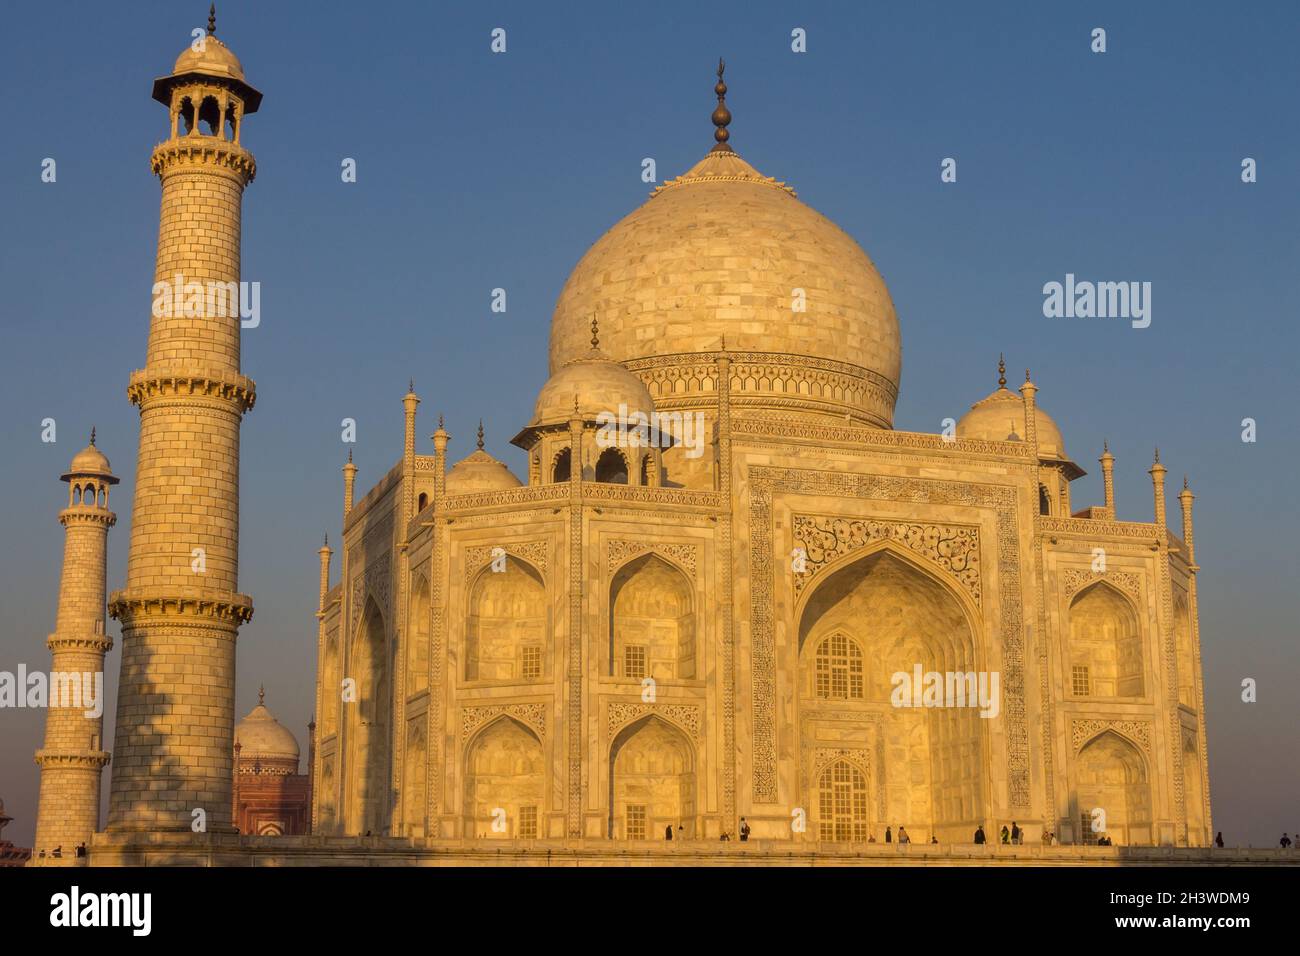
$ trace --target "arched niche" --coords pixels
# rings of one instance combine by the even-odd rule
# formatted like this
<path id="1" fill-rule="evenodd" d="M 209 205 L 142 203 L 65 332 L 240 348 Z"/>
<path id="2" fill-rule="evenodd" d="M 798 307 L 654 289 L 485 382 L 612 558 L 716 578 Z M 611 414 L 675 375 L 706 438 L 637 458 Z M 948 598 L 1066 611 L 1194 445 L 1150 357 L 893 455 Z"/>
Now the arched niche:
<path id="1" fill-rule="evenodd" d="M 636 840 L 664 840 L 666 827 L 672 826 L 675 835 L 695 836 L 697 805 L 697 781 L 693 745 L 681 729 L 654 715 L 647 715 L 622 729 L 610 745 L 609 832 L 610 838 Z"/>
<path id="2" fill-rule="evenodd" d="M 353 639 L 348 675 L 355 683 L 355 701 L 345 703 L 348 720 L 348 746 L 349 756 L 346 778 L 351 788 L 348 819 L 350 832 L 380 834 L 388 829 L 388 784 L 391 717 L 391 688 L 387 633 L 384 618 L 373 598 L 367 598 L 360 625 Z"/>
<path id="3" fill-rule="evenodd" d="M 541 574 L 530 564 L 511 555 L 505 558 L 504 570 L 496 571 L 490 563 L 477 576 L 470 592 L 466 639 L 465 680 L 507 683 L 544 681 L 549 678 L 552 654 L 547 596 Z"/>
<path id="4" fill-rule="evenodd" d="M 1177 657 L 1178 689 L 1179 703 L 1194 710 L 1199 709 L 1199 697 L 1197 689 L 1195 650 L 1193 646 L 1189 605 L 1186 595 L 1182 592 L 1175 591 L 1174 615 L 1175 646 Z"/>
<path id="5" fill-rule="evenodd" d="M 988 721 L 980 717 L 985 702 L 989 713 L 1001 713 L 1001 701 L 992 697 L 995 685 L 982 665 L 975 638 L 976 618 L 956 587 L 909 554 L 884 543 L 823 573 L 804 600 L 798 619 L 799 654 L 797 678 L 801 732 L 815 737 L 823 712 L 833 709 L 841 726 L 846 715 L 860 714 L 857 740 L 879 749 L 881 765 L 877 783 L 864 776 L 864 784 L 882 788 L 868 797 L 868 814 L 875 822 L 906 826 L 918 838 L 932 834 L 943 840 L 963 840 L 988 815 Z M 896 688 L 910 688 L 919 666 L 924 689 L 927 674 L 939 674 L 942 690 L 936 706 L 896 706 Z M 804 779 L 805 798 L 820 808 L 823 769 L 815 779 Z M 895 675 L 906 675 L 905 685 Z"/>
<path id="6" fill-rule="evenodd" d="M 1070 684 L 1073 695 L 1109 699 L 1142 697 L 1144 693 L 1143 643 L 1137 616 L 1130 600 L 1105 581 L 1098 581 L 1078 593 L 1072 601 L 1069 610 L 1069 636 Z"/>
<path id="7" fill-rule="evenodd" d="M 465 752 L 464 797 L 464 832 L 467 837 L 491 839 L 534 838 L 545 835 L 542 829 L 546 807 L 546 763 L 542 744 L 533 731 L 508 715 L 501 715 L 477 732 L 471 740 Z"/>
<path id="8" fill-rule="evenodd" d="M 404 759 L 403 786 L 403 814 L 405 819 L 407 835 L 420 837 L 425 835 L 425 818 L 427 799 L 427 746 L 425 722 L 422 717 L 408 722 Z"/>
<path id="9" fill-rule="evenodd" d="M 421 693 L 428 687 L 429 658 L 429 644 L 431 624 L 429 583 L 426 578 L 420 576 L 415 579 L 408 616 L 407 676 L 406 691 L 408 697 Z"/>
<path id="10" fill-rule="evenodd" d="M 1073 801 L 1084 843 L 1095 843 L 1103 833 L 1116 844 L 1150 844 L 1152 840 L 1152 798 L 1145 758 L 1135 743 L 1108 729 L 1086 743 L 1076 757 Z"/>
<path id="11" fill-rule="evenodd" d="M 609 665 L 611 674 L 630 679 L 695 679 L 699 671 L 697 627 L 692 583 L 681 570 L 651 551 L 629 561 L 615 572 L 610 589 Z"/>

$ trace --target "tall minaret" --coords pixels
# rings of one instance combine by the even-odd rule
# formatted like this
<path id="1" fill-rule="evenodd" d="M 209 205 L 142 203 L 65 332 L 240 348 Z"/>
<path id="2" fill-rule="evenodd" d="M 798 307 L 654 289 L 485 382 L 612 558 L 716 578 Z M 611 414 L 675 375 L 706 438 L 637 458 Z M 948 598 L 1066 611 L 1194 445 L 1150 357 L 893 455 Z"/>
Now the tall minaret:
<path id="1" fill-rule="evenodd" d="M 60 477 L 69 485 L 68 506 L 58 514 L 66 533 L 55 630 L 46 641 L 52 653 L 52 674 L 67 675 L 50 681 L 44 746 L 34 757 L 40 768 L 40 789 L 33 860 L 44 850 L 44 863 L 52 863 L 54 848 L 61 848 L 61 859 L 72 864 L 77 861 L 76 848 L 98 830 L 102 769 L 110 760 L 102 745 L 104 655 L 113 646 L 105 631 L 106 551 L 108 529 L 116 523 L 116 516 L 109 508 L 109 488 L 120 480 L 113 475 L 108 459 L 96 448 L 93 428 L 89 445 L 74 457 L 67 473 Z"/>
<path id="2" fill-rule="evenodd" d="M 240 145 L 243 118 L 258 109 L 262 95 L 246 83 L 240 61 L 215 35 L 215 17 L 210 15 L 207 34 L 180 54 L 172 74 L 155 80 L 152 97 L 170 108 L 169 137 L 152 151 L 151 167 L 161 180 L 162 196 L 153 307 L 145 368 L 132 374 L 127 395 L 140 408 L 141 430 L 126 587 L 111 596 L 110 611 L 122 624 L 122 655 L 108 829 L 231 832 L 231 781 L 235 688 L 235 642 L 239 626 L 252 616 L 252 599 L 237 590 L 240 422 L 255 400 L 254 383 L 240 373 L 241 194 L 256 172 L 253 155 Z"/>

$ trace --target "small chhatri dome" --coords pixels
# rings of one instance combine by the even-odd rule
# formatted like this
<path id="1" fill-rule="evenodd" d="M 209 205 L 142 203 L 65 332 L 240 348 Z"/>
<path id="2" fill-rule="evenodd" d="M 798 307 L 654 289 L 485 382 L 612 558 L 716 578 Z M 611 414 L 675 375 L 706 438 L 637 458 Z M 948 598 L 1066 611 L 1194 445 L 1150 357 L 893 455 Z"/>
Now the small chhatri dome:
<path id="1" fill-rule="evenodd" d="M 824 216 L 797 199 L 794 189 L 756 170 L 731 148 L 724 85 L 719 75 L 714 148 L 684 175 L 661 184 L 646 202 L 612 227 L 588 250 L 571 273 L 558 298 L 551 325 L 549 356 L 552 375 L 586 354 L 591 316 L 599 318 L 601 348 L 612 362 L 624 363 L 662 356 L 680 357 L 684 365 L 697 355 L 713 356 L 724 339 L 736 355 L 781 355 L 780 364 L 802 366 L 810 376 L 847 372 L 863 384 L 856 389 L 801 398 L 803 406 L 841 421 L 846 413 L 875 426 L 890 427 L 901 367 L 901 337 L 893 304 L 883 279 L 857 242 Z M 748 406 L 789 415 L 790 395 L 760 390 L 746 396 Z"/>
<path id="2" fill-rule="evenodd" d="M 95 445 L 95 429 L 92 428 L 89 444 L 74 456 L 66 473 L 60 477 L 66 482 L 75 477 L 90 476 L 100 478 L 108 484 L 117 484 L 120 480 L 112 473 L 109 460 Z"/>
<path id="3" fill-rule="evenodd" d="M 209 78 L 221 80 L 243 100 L 245 114 L 256 113 L 263 95 L 247 83 L 242 65 L 234 52 L 215 36 L 215 5 L 211 5 L 209 14 L 207 34 L 197 39 L 179 55 L 169 76 L 155 79 L 152 98 L 166 105 L 170 104 L 172 87 L 182 81 Z"/>
<path id="4" fill-rule="evenodd" d="M 1024 401 L 1022 396 L 1006 388 L 1005 363 L 1000 356 L 998 387 L 986 397 L 973 405 L 956 425 L 957 438 L 1005 441 L 1017 441 L 1022 439 L 1016 432 L 1024 423 Z M 1035 407 L 1035 425 L 1039 449 L 1041 457 L 1067 460 L 1060 429 L 1050 415 L 1036 402 Z"/>
<path id="5" fill-rule="evenodd" d="M 264 687 L 259 692 L 259 703 L 235 726 L 234 743 L 239 746 L 239 768 L 241 773 L 275 773 L 294 774 L 298 772 L 300 749 L 295 737 L 289 730 L 279 723 L 264 703 Z"/>
<path id="6" fill-rule="evenodd" d="M 648 417 L 654 414 L 654 401 L 641 379 L 624 366 L 610 359 L 600 347 L 600 338 L 597 320 L 593 317 L 590 327 L 590 348 L 578 358 L 570 361 L 553 374 L 541 389 L 536 403 L 532 426 L 564 424 L 575 416 L 585 421 L 595 421 L 602 413 L 617 416 L 623 411 L 630 415 L 638 411 Z"/>
<path id="7" fill-rule="evenodd" d="M 504 490 L 520 487 L 521 483 L 503 462 L 496 459 L 484 450 L 483 426 L 480 419 L 477 441 L 477 449 L 468 456 L 455 464 L 447 473 L 445 481 L 447 494 L 462 494 L 487 491 Z"/>

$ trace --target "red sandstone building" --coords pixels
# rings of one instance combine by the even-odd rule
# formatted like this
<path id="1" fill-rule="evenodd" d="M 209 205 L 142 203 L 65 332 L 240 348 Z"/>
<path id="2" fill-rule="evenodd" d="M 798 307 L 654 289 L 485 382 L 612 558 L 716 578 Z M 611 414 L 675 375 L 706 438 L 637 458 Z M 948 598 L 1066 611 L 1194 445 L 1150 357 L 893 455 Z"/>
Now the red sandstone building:
<path id="1" fill-rule="evenodd" d="M 233 821 L 241 834 L 268 836 L 308 834 L 310 829 L 311 781 L 309 776 L 299 773 L 300 748 L 293 734 L 279 722 L 265 705 L 264 688 L 259 691 L 259 704 L 236 726 L 234 740 Z M 314 737 L 314 723 L 309 725 L 309 734 Z"/>

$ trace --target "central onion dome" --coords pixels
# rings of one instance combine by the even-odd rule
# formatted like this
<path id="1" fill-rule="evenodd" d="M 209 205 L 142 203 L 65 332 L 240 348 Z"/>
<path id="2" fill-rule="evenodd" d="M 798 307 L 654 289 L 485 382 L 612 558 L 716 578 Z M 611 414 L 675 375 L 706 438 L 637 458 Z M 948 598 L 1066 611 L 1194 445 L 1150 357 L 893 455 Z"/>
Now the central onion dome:
<path id="1" fill-rule="evenodd" d="M 774 411 L 802 410 L 890 428 L 901 367 L 901 331 L 884 280 L 858 244 L 831 221 L 797 199 L 793 189 L 760 173 L 731 149 L 726 125 L 730 122 L 719 65 L 716 147 L 687 173 L 658 187 L 647 202 L 614 226 L 583 256 L 560 292 L 551 327 L 549 360 L 552 374 L 587 351 L 586 330 L 594 318 L 600 323 L 602 351 L 639 374 L 658 399 L 714 391 L 713 379 L 690 371 L 664 382 L 665 365 L 697 366 L 725 348 L 733 360 L 733 402 Z"/>
<path id="2" fill-rule="evenodd" d="M 235 726 L 234 742 L 238 746 L 239 772 L 245 773 L 294 774 L 298 773 L 300 750 L 294 735 L 278 721 L 264 703 L 264 689 L 259 689 L 259 704 Z"/>

